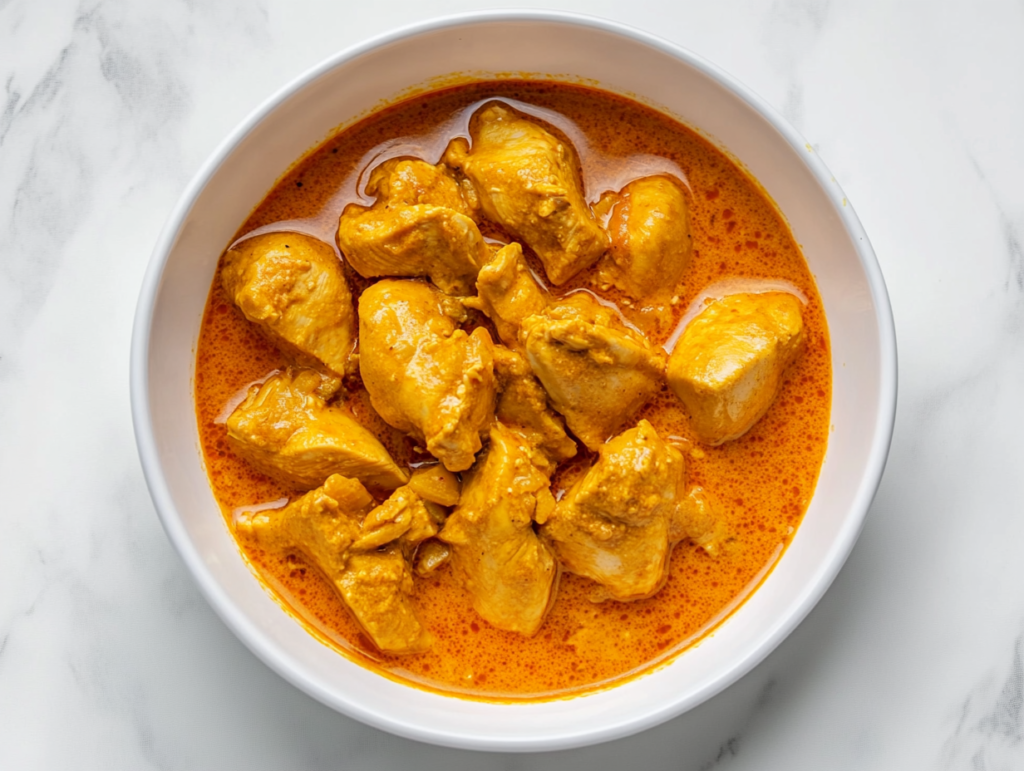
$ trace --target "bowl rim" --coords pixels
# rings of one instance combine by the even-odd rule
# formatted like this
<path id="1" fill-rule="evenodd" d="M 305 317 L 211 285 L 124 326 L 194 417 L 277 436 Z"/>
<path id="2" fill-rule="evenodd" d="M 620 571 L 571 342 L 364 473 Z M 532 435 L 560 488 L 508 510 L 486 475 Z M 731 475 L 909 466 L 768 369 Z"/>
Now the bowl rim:
<path id="1" fill-rule="evenodd" d="M 898 381 L 896 335 L 891 305 L 881 269 L 862 225 L 836 180 L 812 147 L 775 109 L 744 84 L 704 58 L 672 42 L 623 23 L 584 14 L 558 11 L 502 9 L 456 13 L 405 25 L 342 50 L 295 77 L 258 105 L 219 143 L 185 187 L 157 239 L 142 282 L 132 330 L 129 382 L 134 435 L 145 480 L 164 530 L 212 609 L 250 651 L 285 680 L 329 707 L 363 723 L 403 737 L 445 746 L 477 750 L 530 752 L 572 748 L 617 739 L 657 725 L 695 707 L 730 686 L 760 663 L 802 622 L 831 585 L 855 545 L 884 472 L 895 423 Z M 751 653 L 688 698 L 675 701 L 613 725 L 564 735 L 555 739 L 503 741 L 492 736 L 471 736 L 454 729 L 442 734 L 342 700 L 319 683 L 292 669 L 258 628 L 239 608 L 211 575 L 178 514 L 159 458 L 149 400 L 149 346 L 156 300 L 176 237 L 199 195 L 238 145 L 274 110 L 297 91 L 333 69 L 382 46 L 427 33 L 458 27 L 492 22 L 542 22 L 581 27 L 629 38 L 684 62 L 726 89 L 758 113 L 793 147 L 808 150 L 798 155 L 833 205 L 853 243 L 869 286 L 879 332 L 879 405 L 864 473 L 823 569 L 794 604 L 794 611 L 767 630 Z M 528 709 L 531 701 L 514 706 Z"/>

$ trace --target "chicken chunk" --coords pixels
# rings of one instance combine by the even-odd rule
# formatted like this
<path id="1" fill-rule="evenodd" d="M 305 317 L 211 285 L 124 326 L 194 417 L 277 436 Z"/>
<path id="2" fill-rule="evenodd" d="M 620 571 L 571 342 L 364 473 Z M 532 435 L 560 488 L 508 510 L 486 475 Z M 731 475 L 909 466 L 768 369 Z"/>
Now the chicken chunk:
<path id="1" fill-rule="evenodd" d="M 227 418 L 227 433 L 229 444 L 236 453 L 260 471 L 284 483 L 306 490 L 319 486 L 333 473 L 360 479 L 369 486 L 385 489 L 393 489 L 407 482 L 407 475 L 395 462 L 381 443 L 367 430 L 341 408 L 327 405 L 317 392 L 323 382 L 319 372 L 299 369 L 281 372 L 270 377 L 261 385 L 251 388 L 247 397 Z"/>
<path id="2" fill-rule="evenodd" d="M 575 456 L 577 449 L 575 442 L 567 436 L 563 422 L 548 406 L 547 394 L 534 376 L 528 364 L 522 356 L 500 346 L 494 346 L 494 365 L 500 393 L 497 400 L 496 417 L 499 422 L 521 436 L 529 445 L 532 463 L 549 476 L 560 462 Z"/>
<path id="3" fill-rule="evenodd" d="M 421 498 L 409 485 L 396 489 L 385 502 L 368 513 L 363 520 L 360 535 L 353 545 L 353 549 L 367 551 L 374 550 L 393 542 L 406 549 L 408 555 L 412 554 L 419 543 L 436 535 L 439 529 L 438 518 L 431 510 L 429 502 Z"/>
<path id="4" fill-rule="evenodd" d="M 677 509 L 671 525 L 669 536 L 671 542 L 686 538 L 702 549 L 710 556 L 715 557 L 720 554 L 726 534 L 726 528 L 708 494 L 701 486 L 694 486 L 688 491 L 686 496 Z"/>
<path id="5" fill-rule="evenodd" d="M 523 319 L 543 311 L 549 302 L 549 295 L 538 283 L 524 260 L 521 246 L 514 242 L 499 249 L 481 269 L 476 280 L 478 296 L 465 299 L 464 305 L 483 311 L 491 320 L 502 342 L 510 348 L 521 352 L 519 333 Z"/>
<path id="6" fill-rule="evenodd" d="M 240 537 L 257 542 L 265 549 L 282 553 L 297 550 L 330 581 L 356 619 L 380 650 L 397 654 L 419 652 L 430 646 L 430 635 L 417 618 L 411 600 L 414 588 L 411 565 L 400 543 L 372 537 L 380 534 L 379 523 L 393 521 L 392 513 L 397 510 L 404 512 L 408 527 L 394 530 L 397 538 L 408 537 L 414 522 L 430 518 L 417 510 L 417 498 L 406 488 L 401 488 L 384 505 L 374 508 L 372 498 L 358 481 L 332 474 L 323 485 L 278 510 L 266 510 L 242 515 L 235 524 Z M 436 527 L 421 531 L 418 535 L 426 538 L 437 532 Z"/>
<path id="7" fill-rule="evenodd" d="M 635 298 L 667 298 L 671 296 L 689 265 L 692 247 L 687 199 L 679 183 L 667 176 L 651 176 L 632 181 L 621 191 L 608 223 L 611 246 L 609 254 L 617 267 L 614 283 Z"/>
<path id="8" fill-rule="evenodd" d="M 466 475 L 460 504 L 448 519 L 439 537 L 450 545 L 453 568 L 472 597 L 473 608 L 494 627 L 529 635 L 536 633 L 554 599 L 558 569 L 550 546 L 537 535 L 532 526 L 533 516 L 543 516 L 555 506 L 547 477 L 532 464 L 520 438 L 499 423 L 491 429 L 489 448 Z"/>
<path id="9" fill-rule="evenodd" d="M 557 505 L 540 532 L 552 541 L 557 556 L 567 570 L 589 578 L 600 584 L 611 598 L 624 601 L 649 597 L 660 589 L 666 579 L 673 534 L 678 539 L 684 535 L 683 526 L 677 523 L 677 510 L 684 497 L 685 469 L 682 453 L 663 442 L 647 420 L 641 420 L 638 425 L 606 443 L 601 449 L 598 461 Z"/>
<path id="10" fill-rule="evenodd" d="M 446 293 L 469 294 L 479 268 L 488 257 L 489 251 L 476 224 L 468 215 L 468 210 L 457 183 L 441 169 L 419 160 L 386 161 L 371 174 L 368 191 L 377 194 L 377 201 L 370 209 L 353 204 L 347 207 L 341 216 L 337 233 L 338 246 L 352 268 L 365 277 L 392 276 L 427 276 Z"/>
<path id="11" fill-rule="evenodd" d="M 623 323 L 613 309 L 603 306 L 589 293 L 577 292 L 542 312 L 524 320 L 521 336 L 532 370 L 546 390 L 552 407 L 563 415 L 569 428 L 589 448 L 595 450 L 641 407 L 658 389 L 664 365 L 662 355 L 651 347 L 643 336 Z"/>
<path id="12" fill-rule="evenodd" d="M 366 188 L 367 193 L 383 201 L 390 207 L 401 206 L 430 205 L 444 207 L 467 216 L 472 216 L 472 210 L 465 200 L 462 189 L 444 164 L 433 165 L 418 159 L 399 158 L 389 160 L 377 166 L 370 174 Z"/>
<path id="13" fill-rule="evenodd" d="M 346 568 L 334 581 L 344 602 L 377 647 L 382 651 L 393 654 L 410 654 L 424 651 L 430 647 L 432 638 L 417 617 L 411 600 L 414 592 L 414 582 L 412 568 L 400 549 L 392 546 L 380 551 L 353 553 L 348 559 Z"/>
<path id="14" fill-rule="evenodd" d="M 268 509 L 242 514 L 235 523 L 236 533 L 258 543 L 270 551 L 282 552 L 292 549 L 299 549 L 329 577 L 338 574 L 344 567 L 345 556 L 360 535 L 360 522 L 374 507 L 374 500 L 362 484 L 355 480 L 336 474 L 328 477 L 323 484 L 280 509 Z"/>
<path id="15" fill-rule="evenodd" d="M 800 299 L 783 291 L 758 294 L 734 294 L 713 302 L 687 325 L 669 359 L 667 377 L 669 385 L 686 407 L 692 428 L 701 440 L 710 445 L 718 445 L 742 436 L 768 411 L 781 386 L 784 372 L 800 352 L 804 338 Z"/>
<path id="16" fill-rule="evenodd" d="M 418 467 L 410 477 L 409 486 L 423 499 L 447 507 L 455 506 L 458 502 L 461 493 L 460 482 L 457 476 L 440 464 Z"/>
<path id="17" fill-rule="evenodd" d="M 341 264 L 331 246 L 305 235 L 277 232 L 247 239 L 226 253 L 221 274 L 223 289 L 248 320 L 258 325 L 269 338 L 301 364 L 324 367 L 331 373 L 341 377 L 354 368 L 349 359 L 355 344 L 355 317 L 351 294 L 343 273 Z"/>
<path id="18" fill-rule="evenodd" d="M 548 279 L 558 286 L 596 262 L 608 247 L 608 237 L 594 217 L 584 198 L 577 160 L 573 149 L 540 126 L 496 102 L 484 107 L 474 118 L 472 128 L 472 149 L 461 139 L 455 140 L 446 151 L 445 161 L 463 172 L 472 183 L 484 214 L 532 249 L 544 264 Z"/>
<path id="19" fill-rule="evenodd" d="M 430 540 L 425 543 L 417 550 L 416 557 L 415 574 L 423 578 L 428 578 L 449 561 L 451 552 L 449 545 L 439 540 Z"/>
<path id="20" fill-rule="evenodd" d="M 469 334 L 457 328 L 456 320 L 462 320 L 465 311 L 459 302 L 423 282 L 384 280 L 366 289 L 359 300 L 360 342 L 360 370 L 373 407 L 387 423 L 412 435 L 451 471 L 468 470 L 482 444 L 481 438 L 494 418 L 495 384 L 493 373 L 493 346 L 488 332 L 480 327 Z"/>

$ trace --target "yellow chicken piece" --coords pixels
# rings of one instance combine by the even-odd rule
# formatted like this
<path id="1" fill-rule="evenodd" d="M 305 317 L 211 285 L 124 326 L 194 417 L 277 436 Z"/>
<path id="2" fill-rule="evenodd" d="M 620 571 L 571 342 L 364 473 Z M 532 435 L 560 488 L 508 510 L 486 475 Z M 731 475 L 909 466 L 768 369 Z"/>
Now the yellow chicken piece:
<path id="1" fill-rule="evenodd" d="M 664 366 L 663 356 L 651 347 L 642 335 L 624 324 L 613 309 L 603 306 L 589 293 L 576 292 L 542 312 L 523 320 L 521 338 L 532 370 L 547 392 L 551 406 L 563 415 L 569 428 L 590 449 L 595 450 L 612 435 L 658 390 Z"/>
<path id="2" fill-rule="evenodd" d="M 382 506 L 374 508 L 372 498 L 358 481 L 332 474 L 323 485 L 278 510 L 266 510 L 242 515 L 235 524 L 240 537 L 255 541 L 266 549 L 278 552 L 298 551 L 330 581 L 356 619 L 380 650 L 396 654 L 416 653 L 430 647 L 431 637 L 416 616 L 412 601 L 414 587 L 411 566 L 407 557 L 418 541 L 404 544 L 394 539 L 409 538 L 415 522 L 430 521 L 422 504 L 407 488 L 401 488 Z M 405 514 L 406 529 L 392 529 L 399 534 L 390 541 L 381 541 L 378 524 L 382 521 L 392 522 L 395 510 Z M 421 530 L 416 536 L 428 537 L 437 531 L 436 527 Z"/>
<path id="3" fill-rule="evenodd" d="M 418 619 L 411 601 L 414 591 L 413 572 L 408 560 L 397 547 L 391 546 L 381 551 L 354 553 L 348 559 L 346 568 L 334 582 L 339 592 L 351 612 L 379 649 L 390 654 L 408 654 L 421 652 L 429 648 L 432 642 L 431 636 Z"/>
<path id="4" fill-rule="evenodd" d="M 341 216 L 337 233 L 338 244 L 348 263 L 363 277 L 394 276 L 428 276 L 443 291 L 454 294 L 469 294 L 479 269 L 490 253 L 475 222 L 471 219 L 457 183 L 442 170 L 419 160 L 386 161 L 371 174 L 368 191 L 379 196 L 371 208 L 349 205 Z"/>
<path id="5" fill-rule="evenodd" d="M 239 516 L 235 524 L 236 533 L 248 539 L 254 540 L 270 551 L 281 552 L 297 548 L 329 577 L 338 574 L 344 567 L 345 556 L 359 536 L 361 519 L 374 508 L 374 500 L 358 481 L 338 475 L 332 475 L 319 487 L 291 502 L 283 508 L 248 512 Z"/>
<path id="6" fill-rule="evenodd" d="M 457 504 L 460 496 L 460 483 L 458 477 L 453 473 L 440 464 L 415 469 L 410 477 L 409 486 L 422 498 L 442 506 L 450 507 Z"/>
<path id="7" fill-rule="evenodd" d="M 438 520 L 429 508 L 429 504 L 421 498 L 409 485 L 396 489 L 385 502 L 368 513 L 363 520 L 360 535 L 353 545 L 353 549 L 368 551 L 377 549 L 389 543 L 395 542 L 407 548 L 409 555 L 415 550 L 415 546 L 424 540 L 437 534 L 439 527 Z"/>
<path id="8" fill-rule="evenodd" d="M 443 164 L 433 165 L 417 159 L 400 158 L 386 161 L 375 168 L 370 174 L 366 188 L 368 194 L 383 200 L 391 207 L 398 206 L 429 205 L 445 207 L 464 215 L 471 216 L 473 211 L 464 198 L 462 188 Z"/>
<path id="9" fill-rule="evenodd" d="M 688 324 L 670 357 L 667 372 L 668 383 L 687 409 L 691 427 L 701 440 L 712 446 L 741 437 L 767 412 L 781 387 L 784 371 L 800 352 L 804 337 L 800 299 L 783 291 L 758 294 L 734 294 L 713 302 Z"/>
<path id="10" fill-rule="evenodd" d="M 465 299 L 465 305 L 482 311 L 491 319 L 502 342 L 510 348 L 521 352 L 519 333 L 523 319 L 543 311 L 549 302 L 549 295 L 538 283 L 526 264 L 520 244 L 513 242 L 499 249 L 481 269 L 476 280 L 478 296 Z"/>
<path id="11" fill-rule="evenodd" d="M 244 401 L 232 412 L 227 421 L 227 436 L 233 450 L 260 471 L 278 480 L 301 489 L 310 489 L 322 484 L 327 477 L 337 474 L 358 478 L 368 485 L 384 489 L 393 489 L 407 482 L 407 476 L 375 437 L 341 408 L 328 406 L 317 392 L 323 382 L 319 372 L 299 369 L 282 372 L 269 377 L 262 385 L 253 387 Z"/>
<path id="12" fill-rule="evenodd" d="M 682 454 L 661 440 L 649 422 L 641 420 L 636 428 L 630 429 L 606 443 L 601 449 L 598 461 L 556 506 L 550 518 L 542 527 L 541 534 L 550 539 L 561 563 L 568 570 L 591 579 L 600 584 L 611 598 L 622 601 L 644 598 L 656 593 L 666 580 L 672 541 L 685 536 L 685 523 L 679 520 L 677 511 L 684 497 L 685 467 Z"/>
<path id="13" fill-rule="evenodd" d="M 482 445 L 481 437 L 493 420 L 495 392 L 493 369 L 493 345 L 487 331 L 479 327 L 470 335 L 456 327 L 465 312 L 460 303 L 423 282 L 384 280 L 366 289 L 359 300 L 360 342 L 360 371 L 373 406 L 384 421 L 424 443 L 427 450 L 452 472 L 468 469 Z"/>
<path id="14" fill-rule="evenodd" d="M 546 474 L 550 476 L 560 462 L 576 455 L 577 447 L 574 441 L 567 436 L 563 422 L 548 406 L 547 394 L 534 376 L 526 360 L 520 355 L 501 346 L 494 346 L 494 366 L 499 388 L 499 393 L 495 415 L 499 422 L 519 435 L 528 443 L 532 462 Z"/>
<path id="15" fill-rule="evenodd" d="M 652 176 L 633 181 L 622 190 L 608 222 L 608 229 L 611 240 L 610 256 L 618 268 L 615 284 L 637 299 L 664 299 L 671 296 L 689 265 L 692 249 L 688 203 L 679 182 L 665 176 Z"/>
<path id="16" fill-rule="evenodd" d="M 594 217 L 584 198 L 576 157 L 572 148 L 532 121 L 523 118 L 501 104 L 491 103 L 475 115 L 472 124 L 472 149 L 461 139 L 455 140 L 446 151 L 445 161 L 463 172 L 472 183 L 485 215 L 531 248 L 544 264 L 548 278 L 554 285 L 560 285 L 595 262 L 609 246 L 608 237 Z"/>
<path id="17" fill-rule="evenodd" d="M 531 463 L 528 450 L 518 436 L 499 423 L 491 429 L 489 447 L 470 471 L 465 475 L 461 500 L 438 537 L 452 546 L 451 560 L 454 569 L 472 598 L 473 607 L 486 621 L 499 628 L 531 636 L 538 630 L 554 599 L 558 570 L 551 548 L 532 529 L 534 515 L 548 513 L 555 506 L 547 477 Z"/>
<path id="18" fill-rule="evenodd" d="M 449 561 L 451 552 L 450 545 L 438 540 L 430 540 L 425 543 L 416 551 L 415 575 L 425 578 L 432 576 L 438 569 Z"/>
<path id="19" fill-rule="evenodd" d="M 712 557 L 719 556 L 726 534 L 725 525 L 719 517 L 710 497 L 702 487 L 694 486 L 687 493 L 686 497 L 680 502 L 672 522 L 669 535 L 670 543 L 686 537 Z"/>
<path id="20" fill-rule="evenodd" d="M 249 321 L 257 324 L 272 341 L 302 364 L 326 367 L 329 372 L 342 376 L 352 369 L 349 358 L 354 346 L 355 318 L 351 294 L 343 273 L 341 264 L 331 247 L 311 237 L 294 233 L 269 233 L 245 240 L 225 254 L 221 278 L 225 291 Z"/>

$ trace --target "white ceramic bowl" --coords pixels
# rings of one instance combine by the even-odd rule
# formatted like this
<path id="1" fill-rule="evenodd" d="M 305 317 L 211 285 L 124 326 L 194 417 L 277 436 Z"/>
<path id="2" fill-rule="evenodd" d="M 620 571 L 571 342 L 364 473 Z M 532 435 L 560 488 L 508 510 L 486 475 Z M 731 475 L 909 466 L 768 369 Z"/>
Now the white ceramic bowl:
<path id="1" fill-rule="evenodd" d="M 756 95 L 706 61 L 665 41 L 608 21 L 554 13 L 498 12 L 450 17 L 400 30 L 337 55 L 297 79 L 263 104 L 222 143 L 188 186 L 156 245 L 141 292 L 132 342 L 131 389 L 136 436 L 146 479 L 165 529 L 215 611 L 256 655 L 300 689 L 344 714 L 387 731 L 428 742 L 464 748 L 513 751 L 562 749 L 620 737 L 658 724 L 706 700 L 750 670 L 796 627 L 823 594 L 850 553 L 882 474 L 891 437 L 896 397 L 895 334 L 884 282 L 864 232 L 838 185 L 807 143 Z M 486 76 L 511 72 L 544 73 L 540 77 L 588 79 L 607 90 L 633 96 L 693 126 L 747 167 L 773 197 L 788 220 L 818 282 L 830 327 L 834 374 L 831 440 L 815 495 L 792 544 L 759 590 L 709 637 L 661 669 L 608 690 L 567 700 L 521 704 L 481 703 L 420 691 L 383 678 L 322 645 L 270 598 L 242 560 L 212 495 L 202 463 L 193 404 L 194 353 L 204 306 L 218 257 L 235 231 L 283 171 L 337 127 L 413 87 L 456 72 Z"/>

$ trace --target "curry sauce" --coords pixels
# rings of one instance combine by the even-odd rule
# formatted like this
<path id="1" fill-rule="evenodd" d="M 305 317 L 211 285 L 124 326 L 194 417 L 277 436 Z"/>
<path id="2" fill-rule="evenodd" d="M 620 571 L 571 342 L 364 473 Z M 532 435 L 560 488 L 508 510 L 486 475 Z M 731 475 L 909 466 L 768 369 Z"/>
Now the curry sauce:
<path id="1" fill-rule="evenodd" d="M 482 104 L 494 98 L 549 125 L 577 148 L 589 203 L 646 174 L 671 174 L 687 184 L 693 242 L 692 261 L 671 307 L 671 319 L 651 323 L 628 297 L 601 280 L 597 267 L 584 271 L 552 292 L 558 297 L 582 288 L 615 305 L 625 318 L 642 326 L 653 346 L 671 345 L 691 305 L 719 287 L 785 286 L 804 300 L 805 351 L 787 371 L 780 394 L 765 416 L 740 438 L 716 447 L 703 446 L 691 432 L 681 403 L 666 385 L 625 427 L 645 419 L 684 451 L 689 482 L 703 487 L 711 495 L 727 536 L 715 558 L 686 540 L 674 547 L 667 584 L 651 598 L 629 602 L 592 602 L 593 582 L 563 571 L 554 604 L 539 632 L 533 638 L 497 629 L 480 619 L 449 568 L 416 580 L 415 610 L 435 639 L 430 651 L 398 657 L 380 653 L 360 629 L 327 580 L 298 554 L 272 554 L 240 541 L 245 557 L 272 593 L 320 639 L 367 667 L 425 688 L 477 698 L 506 700 L 552 698 L 597 688 L 650 669 L 696 643 L 751 593 L 781 556 L 811 500 L 828 440 L 832 374 L 827 325 L 815 282 L 783 218 L 754 179 L 701 136 L 664 115 L 629 100 L 586 87 L 548 82 L 501 81 L 463 85 L 415 97 L 387 108 L 336 134 L 283 177 L 238 231 L 239 238 L 258 229 L 304 232 L 333 245 L 339 215 L 348 203 L 371 204 L 363 191 L 367 169 L 391 157 L 413 156 L 436 164 L 451 138 L 468 135 L 469 116 Z M 197 349 L 195 396 L 202 447 L 211 484 L 230 527 L 238 511 L 281 507 L 298 494 L 252 469 L 229 449 L 224 420 L 252 385 L 290 362 L 239 313 L 224 292 L 218 272 L 209 295 Z M 379 419 L 356 378 L 349 386 L 354 416 L 377 436 L 400 466 L 414 468 L 434 461 L 409 439 Z M 597 457 L 581 444 L 578 456 L 562 464 L 553 477 L 552 491 L 558 499 Z M 346 277 L 356 296 L 371 283 L 345 266 Z M 483 223 L 483 235 L 503 239 Z M 473 323 L 489 325 L 482 315 Z"/>

